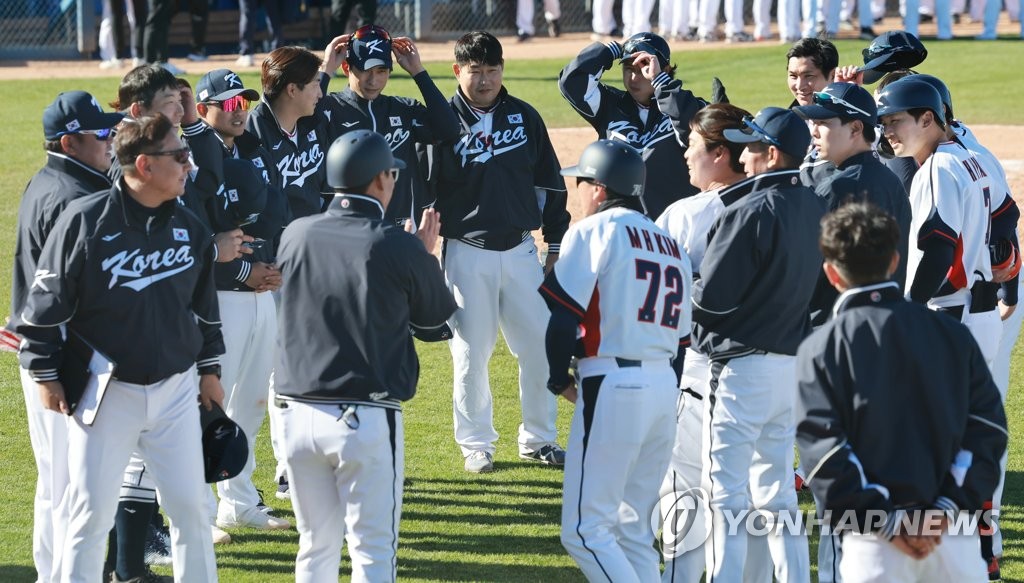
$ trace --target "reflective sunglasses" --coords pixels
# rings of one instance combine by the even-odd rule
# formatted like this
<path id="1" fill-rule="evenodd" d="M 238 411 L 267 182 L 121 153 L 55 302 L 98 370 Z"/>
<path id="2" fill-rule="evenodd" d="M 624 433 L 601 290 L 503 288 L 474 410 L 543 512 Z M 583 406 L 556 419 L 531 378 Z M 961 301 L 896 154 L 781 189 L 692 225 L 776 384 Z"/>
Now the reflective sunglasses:
<path id="1" fill-rule="evenodd" d="M 182 164 L 190 164 L 190 157 L 191 153 L 189 147 L 183 147 L 179 149 L 153 152 L 145 152 L 141 155 L 152 156 L 172 156 L 177 163 Z"/>
<path id="2" fill-rule="evenodd" d="M 240 109 L 243 110 L 247 110 L 250 108 L 251 102 L 240 94 L 222 101 L 212 101 L 208 102 L 208 105 L 212 105 L 220 108 L 227 113 L 233 112 Z"/>
<path id="3" fill-rule="evenodd" d="M 813 97 L 814 102 L 819 105 L 834 104 L 848 109 L 847 114 L 851 114 L 858 113 L 868 118 L 875 117 L 872 114 L 854 105 L 849 102 L 838 97 L 825 92 L 814 92 Z"/>
<path id="4" fill-rule="evenodd" d="M 112 128 L 105 128 L 107 129 L 93 130 L 84 130 L 78 133 L 94 136 L 98 141 L 106 141 L 110 138 L 116 135 L 116 131 Z"/>
<path id="5" fill-rule="evenodd" d="M 779 148 L 783 147 L 779 141 L 760 126 L 754 122 L 754 117 L 747 115 L 742 120 L 745 126 L 760 137 L 762 141 L 766 142 Z"/>
<path id="6" fill-rule="evenodd" d="M 378 26 L 370 24 L 368 24 L 359 28 L 353 33 L 352 38 L 360 40 L 369 36 L 376 36 L 385 40 L 390 41 L 392 40 L 388 31 Z"/>

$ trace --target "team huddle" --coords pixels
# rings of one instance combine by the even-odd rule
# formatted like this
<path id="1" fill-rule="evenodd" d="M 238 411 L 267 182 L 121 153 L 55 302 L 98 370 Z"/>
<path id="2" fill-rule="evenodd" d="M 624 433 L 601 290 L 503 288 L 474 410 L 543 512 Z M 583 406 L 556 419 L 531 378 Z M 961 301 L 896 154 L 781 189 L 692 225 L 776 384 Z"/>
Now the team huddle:
<path id="1" fill-rule="evenodd" d="M 652 32 L 586 47 L 562 70 L 557 84 L 564 98 L 599 134 L 573 167 L 561 167 L 539 112 L 504 88 L 502 44 L 488 32 L 468 32 L 455 45 L 456 94 L 447 101 L 424 69 L 414 42 L 371 25 L 331 40 L 322 57 L 300 47 L 278 47 L 261 65 L 262 96 L 227 68 L 208 72 L 194 89 L 159 66 L 142 65 L 123 77 L 110 114 L 85 91 L 62 92 L 43 114 L 47 163 L 28 184 L 19 211 L 11 313 L 3 341 L 17 347 L 37 469 L 33 554 L 39 582 L 217 581 L 214 545 L 229 542 L 232 528 L 289 529 L 253 484 L 256 436 L 268 411 L 279 499 L 292 500 L 299 536 L 295 581 L 336 581 L 345 541 L 355 582 L 396 580 L 404 475 L 403 403 L 414 396 L 420 375 L 414 340 L 447 341 L 452 355 L 454 436 L 468 473 L 492 472 L 498 443 L 487 367 L 500 329 L 519 366 L 519 458 L 564 469 L 560 541 L 589 581 L 811 581 L 807 532 L 786 528 L 751 535 L 735 518 L 752 512 L 779 521 L 799 513 L 797 490 L 809 487 L 824 524 L 817 560 L 819 581 L 998 581 L 1002 545 L 998 520 L 1008 437 L 1003 406 L 1009 379 L 1009 355 L 1020 327 L 1018 212 L 1000 162 L 953 113 L 952 93 L 939 78 L 912 71 L 928 54 L 916 36 L 900 31 L 883 33 L 864 52 L 864 66 L 842 66 L 833 43 L 811 37 L 795 42 L 785 56 L 793 104 L 751 113 L 731 103 L 717 78 L 707 100 L 682 87 L 665 40 Z M 383 94 L 395 61 L 412 76 L 423 100 Z M 575 404 L 567 446 L 559 445 L 555 421 L 558 395 Z M 570 225 L 565 177 L 573 177 L 581 216 Z M 331 75 L 341 67 L 349 81 L 344 91 L 328 92 Z M 148 569 L 158 559 L 173 566 L 173 580 Z M 981 514 L 978 528 L 957 530 L 961 517 Z M 623 89 L 601 82 L 618 65 Z M 540 254 L 532 232 L 539 230 L 547 250 Z"/>

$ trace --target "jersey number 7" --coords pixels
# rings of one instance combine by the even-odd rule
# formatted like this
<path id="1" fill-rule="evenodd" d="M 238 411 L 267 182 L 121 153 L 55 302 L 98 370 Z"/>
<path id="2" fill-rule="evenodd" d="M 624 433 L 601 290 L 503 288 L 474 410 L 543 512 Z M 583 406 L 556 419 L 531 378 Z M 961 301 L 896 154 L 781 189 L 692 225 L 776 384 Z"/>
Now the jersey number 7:
<path id="1" fill-rule="evenodd" d="M 648 290 L 643 304 L 638 311 L 638 320 L 647 323 L 654 323 L 656 319 L 656 305 L 660 292 L 662 279 L 668 291 L 664 296 L 662 314 L 660 325 L 671 328 L 677 328 L 680 316 L 680 306 L 684 293 L 684 283 L 682 275 L 676 266 L 670 265 L 663 269 L 659 263 L 652 261 L 636 259 L 636 279 L 648 281 Z"/>

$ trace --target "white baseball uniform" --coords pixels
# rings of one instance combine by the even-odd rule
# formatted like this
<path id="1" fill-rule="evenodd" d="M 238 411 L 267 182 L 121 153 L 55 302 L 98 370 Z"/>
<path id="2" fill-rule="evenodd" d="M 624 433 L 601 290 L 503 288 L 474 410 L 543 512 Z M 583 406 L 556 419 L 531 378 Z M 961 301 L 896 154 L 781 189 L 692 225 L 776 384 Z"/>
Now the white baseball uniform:
<path id="1" fill-rule="evenodd" d="M 592 29 L 595 34 L 608 35 L 616 28 L 616 22 L 613 13 L 613 8 L 614 0 L 593 0 L 592 5 Z"/>
<path id="2" fill-rule="evenodd" d="M 519 34 L 535 35 L 534 19 L 535 9 L 535 0 L 517 0 L 516 24 Z M 545 19 L 549 24 L 553 21 L 559 19 L 561 15 L 560 4 L 560 0 L 544 0 Z"/>
<path id="3" fill-rule="evenodd" d="M 941 542 L 930 555 L 920 560 L 912 558 L 898 550 L 892 543 L 874 534 L 862 534 L 852 533 L 843 537 L 843 558 L 840 564 L 841 579 L 845 583 L 879 583 L 895 581 L 906 582 L 983 582 L 988 580 L 984 561 L 980 558 L 978 535 L 943 536 Z"/>
<path id="4" fill-rule="evenodd" d="M 688 258 L 668 235 L 637 211 L 611 207 L 572 225 L 563 240 L 561 256 L 541 290 L 550 304 L 561 304 L 581 321 L 583 357 L 577 362 L 581 385 L 573 418 L 565 467 L 561 541 L 589 580 L 650 581 L 659 577 L 659 559 L 651 544 L 651 517 L 657 506 L 657 485 L 666 472 L 675 430 L 674 407 L 679 391 L 670 363 L 690 329 L 691 311 L 689 301 L 692 278 Z"/>

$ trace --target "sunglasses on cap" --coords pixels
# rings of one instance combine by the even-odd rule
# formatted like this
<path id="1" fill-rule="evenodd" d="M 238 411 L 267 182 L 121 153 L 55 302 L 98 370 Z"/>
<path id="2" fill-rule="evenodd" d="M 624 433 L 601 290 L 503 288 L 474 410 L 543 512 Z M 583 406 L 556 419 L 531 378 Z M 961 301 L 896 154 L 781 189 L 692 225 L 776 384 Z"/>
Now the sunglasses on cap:
<path id="1" fill-rule="evenodd" d="M 780 142 L 755 122 L 753 117 L 747 114 L 742 120 L 745 126 L 760 137 L 764 141 L 778 148 L 782 147 Z"/>
<path id="2" fill-rule="evenodd" d="M 221 108 L 224 112 L 229 113 L 240 109 L 243 110 L 247 110 L 250 108 L 251 102 L 240 94 L 222 101 L 211 101 L 206 104 Z"/>
<path id="3" fill-rule="evenodd" d="M 352 36 L 353 39 L 362 39 L 371 36 L 376 36 L 388 41 L 391 41 L 391 37 L 388 31 L 378 26 L 370 24 L 367 24 L 357 29 Z"/>
<path id="4" fill-rule="evenodd" d="M 847 114 L 851 114 L 858 113 L 866 117 L 871 118 L 875 116 L 866 111 L 841 98 L 825 92 L 813 92 L 813 102 L 819 105 L 834 104 L 848 109 Z"/>
<path id="5" fill-rule="evenodd" d="M 106 129 L 92 130 L 85 130 L 69 132 L 62 132 L 57 135 L 58 138 L 65 135 L 73 135 L 77 134 L 90 135 L 94 136 L 98 141 L 106 141 L 110 138 L 116 135 L 116 130 L 112 128 L 104 128 Z"/>
<path id="6" fill-rule="evenodd" d="M 187 147 L 183 147 L 179 149 L 151 152 L 145 152 L 140 155 L 153 156 L 172 156 L 177 163 L 182 164 L 186 164 L 190 163 L 191 150 Z"/>

